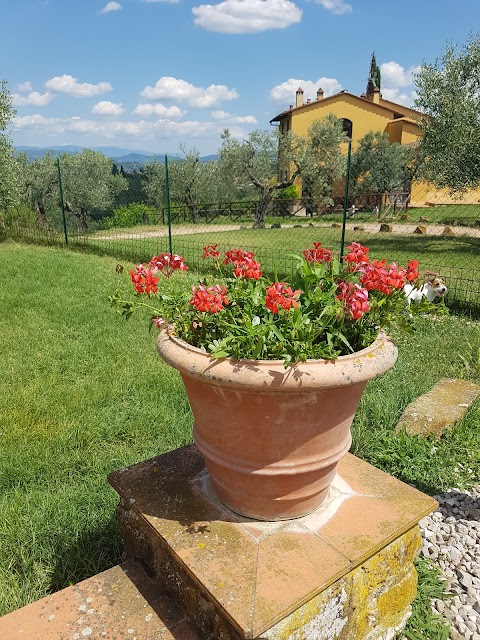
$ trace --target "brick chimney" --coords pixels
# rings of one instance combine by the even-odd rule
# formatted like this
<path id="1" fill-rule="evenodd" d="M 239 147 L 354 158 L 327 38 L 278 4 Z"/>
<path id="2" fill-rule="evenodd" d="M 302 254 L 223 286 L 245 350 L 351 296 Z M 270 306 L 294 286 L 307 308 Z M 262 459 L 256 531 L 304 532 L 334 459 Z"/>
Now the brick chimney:
<path id="1" fill-rule="evenodd" d="M 377 87 L 375 87 L 373 91 L 373 93 L 372 100 L 374 104 L 379 104 L 380 102 L 380 89 Z"/>
<path id="2" fill-rule="evenodd" d="M 324 92 L 322 88 L 319 88 L 317 91 L 317 101 L 323 100 L 324 94 Z"/>
<path id="3" fill-rule="evenodd" d="M 303 96 L 304 92 L 302 88 L 300 87 L 299 87 L 296 92 L 296 107 L 299 107 L 303 105 Z"/>

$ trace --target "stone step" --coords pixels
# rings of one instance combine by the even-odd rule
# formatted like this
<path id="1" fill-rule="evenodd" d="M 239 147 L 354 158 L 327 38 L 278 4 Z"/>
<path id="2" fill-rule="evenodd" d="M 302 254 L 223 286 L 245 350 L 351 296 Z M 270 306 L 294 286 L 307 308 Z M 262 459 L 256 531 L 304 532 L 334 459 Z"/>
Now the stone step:
<path id="1" fill-rule="evenodd" d="M 445 431 L 451 428 L 466 415 L 471 406 L 480 396 L 480 386 L 466 380 L 445 378 L 440 380 L 432 389 L 409 404 L 405 409 L 395 429 L 395 433 L 399 433 L 404 429 L 408 435 L 416 435 L 425 437 L 433 435 L 438 440 Z"/>
<path id="2" fill-rule="evenodd" d="M 202 640 L 187 624 L 184 612 L 169 598 L 159 590 L 158 584 L 149 579 L 141 567 L 133 561 L 129 561 L 10 613 L 0 618 L 0 639 L 5 640 L 85 640 L 90 639 L 123 640 Z"/>

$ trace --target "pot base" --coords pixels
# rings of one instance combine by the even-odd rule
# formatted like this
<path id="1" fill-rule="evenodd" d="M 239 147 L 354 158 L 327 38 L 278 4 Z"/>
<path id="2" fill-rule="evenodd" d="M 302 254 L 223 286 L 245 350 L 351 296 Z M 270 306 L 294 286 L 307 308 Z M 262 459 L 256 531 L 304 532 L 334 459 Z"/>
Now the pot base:
<path id="1" fill-rule="evenodd" d="M 203 459 L 196 447 L 191 445 L 111 474 L 109 480 L 122 498 L 117 514 L 127 556 L 139 558 L 158 583 L 158 587 L 184 607 L 187 616 L 199 630 L 200 637 L 233 640 L 268 638 L 275 640 L 295 635 L 311 640 L 318 637 L 318 629 L 338 629 L 344 637 L 377 639 L 392 636 L 405 622 L 417 586 L 413 561 L 420 544 L 418 521 L 437 507 L 434 500 L 349 454 L 340 461 L 328 495 L 321 507 L 309 515 L 291 521 L 261 522 L 238 516 L 226 509 L 210 494 Z"/>
<path id="2" fill-rule="evenodd" d="M 236 496 L 234 489 L 230 483 L 226 490 L 211 478 L 215 493 L 222 504 L 235 513 L 256 521 L 272 522 L 286 520 L 291 520 L 301 518 L 319 509 L 327 497 L 330 485 L 335 475 L 335 468 L 322 478 L 322 487 L 319 491 L 317 487 L 312 497 L 311 491 L 309 497 L 304 496 L 306 487 L 302 487 L 300 495 L 291 495 L 284 497 L 271 498 L 271 491 L 267 498 L 263 500 L 253 495 L 245 495 L 243 491 Z M 278 485 L 278 478 L 272 481 Z"/>

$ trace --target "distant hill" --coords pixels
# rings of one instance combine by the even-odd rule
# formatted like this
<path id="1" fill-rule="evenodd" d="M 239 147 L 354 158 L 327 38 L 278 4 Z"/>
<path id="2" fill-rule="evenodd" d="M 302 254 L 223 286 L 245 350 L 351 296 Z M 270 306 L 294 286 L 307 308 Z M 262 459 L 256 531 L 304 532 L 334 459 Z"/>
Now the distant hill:
<path id="1" fill-rule="evenodd" d="M 162 161 L 166 153 L 155 153 L 144 151 L 138 151 L 116 147 L 84 147 L 72 145 L 62 145 L 45 148 L 43 147 L 16 146 L 15 150 L 26 155 L 29 161 L 32 161 L 43 156 L 48 153 L 58 156 L 64 153 L 74 154 L 81 153 L 84 149 L 89 148 L 94 151 L 100 152 L 110 158 L 119 165 L 130 164 L 140 165 L 146 162 L 150 162 L 155 158 Z M 201 158 L 202 163 L 216 159 L 218 155 L 209 155 Z M 175 159 L 181 158 L 179 154 L 168 153 L 168 158 Z"/>

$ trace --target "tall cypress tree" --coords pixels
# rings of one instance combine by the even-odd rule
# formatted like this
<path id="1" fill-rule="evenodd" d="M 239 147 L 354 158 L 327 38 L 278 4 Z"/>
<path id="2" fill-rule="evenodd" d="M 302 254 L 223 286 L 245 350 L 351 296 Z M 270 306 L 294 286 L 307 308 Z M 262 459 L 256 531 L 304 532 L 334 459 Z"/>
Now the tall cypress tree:
<path id="1" fill-rule="evenodd" d="M 372 54 L 369 74 L 366 93 L 368 97 L 373 94 L 375 88 L 381 89 L 381 73 L 380 69 L 377 64 L 376 59 L 374 51 Z"/>

